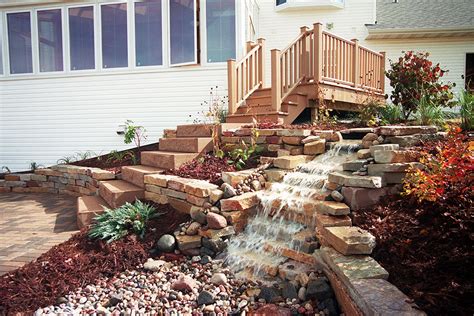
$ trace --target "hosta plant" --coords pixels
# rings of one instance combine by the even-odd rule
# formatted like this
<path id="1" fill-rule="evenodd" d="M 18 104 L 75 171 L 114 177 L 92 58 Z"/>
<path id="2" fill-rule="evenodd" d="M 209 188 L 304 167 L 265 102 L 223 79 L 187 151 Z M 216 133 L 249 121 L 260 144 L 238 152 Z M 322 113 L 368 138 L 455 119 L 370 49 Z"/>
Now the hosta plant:
<path id="1" fill-rule="evenodd" d="M 139 200 L 136 200 L 133 204 L 127 203 L 116 209 L 106 209 L 104 213 L 95 217 L 95 221 L 88 234 L 90 238 L 104 240 L 109 243 L 122 238 L 129 234 L 135 234 L 141 238 L 145 237 L 147 222 L 151 219 L 162 215 L 162 213 L 158 213 L 154 207 Z"/>

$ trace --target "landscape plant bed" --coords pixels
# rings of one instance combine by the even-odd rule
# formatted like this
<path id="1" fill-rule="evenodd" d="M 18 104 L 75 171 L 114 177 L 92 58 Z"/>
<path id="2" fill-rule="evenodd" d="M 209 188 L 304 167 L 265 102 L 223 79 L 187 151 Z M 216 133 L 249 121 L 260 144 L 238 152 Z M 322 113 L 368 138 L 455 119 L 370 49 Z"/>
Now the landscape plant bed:
<path id="1" fill-rule="evenodd" d="M 94 282 L 101 277 L 109 277 L 129 269 L 133 269 L 150 257 L 150 252 L 161 235 L 173 232 L 179 224 L 189 219 L 187 215 L 176 211 L 168 205 L 161 205 L 155 204 L 156 211 L 164 214 L 159 217 L 149 221 L 147 232 L 143 240 L 139 240 L 135 235 L 130 235 L 121 240 L 108 244 L 102 241 L 92 240 L 87 237 L 87 231 L 83 230 L 73 236 L 67 241 L 54 247 L 34 261 L 18 269 L 0 277 L 0 315 L 8 315 L 20 312 L 26 314 L 32 314 L 37 308 L 54 304 L 58 298 L 75 289 Z"/>
<path id="2" fill-rule="evenodd" d="M 99 156 L 70 163 L 72 165 L 87 167 L 92 167 L 99 168 L 115 172 L 116 174 L 120 172 L 122 166 L 128 166 L 132 165 L 139 164 L 140 160 L 140 152 L 147 151 L 153 151 L 158 149 L 158 143 L 154 143 L 145 146 L 141 146 L 140 149 L 136 148 L 133 148 L 118 152 L 118 154 L 128 152 L 133 153 L 136 158 L 136 162 L 132 159 L 131 155 L 124 155 L 123 159 L 113 159 L 111 154 L 107 154 Z"/>
<path id="3" fill-rule="evenodd" d="M 250 128 L 255 127 L 259 129 L 297 129 L 320 130 L 333 130 L 338 131 L 353 128 L 367 127 L 359 123 L 352 123 L 330 122 L 318 122 L 311 124 L 280 124 L 273 122 L 260 122 L 255 125 L 252 124 L 244 125 L 241 127 Z"/>
<path id="4" fill-rule="evenodd" d="M 472 315 L 474 311 L 474 291 L 473 286 L 474 274 L 471 268 L 474 264 L 474 254 L 472 250 L 472 232 L 474 228 L 472 213 L 472 202 L 471 209 L 458 205 L 446 205 L 426 204 L 422 207 L 415 208 L 407 199 L 400 198 L 394 202 L 392 197 L 392 202 L 386 201 L 375 209 L 354 212 L 354 224 L 371 232 L 377 239 L 377 245 L 372 255 L 390 274 L 389 281 L 414 300 L 420 308 L 430 315 Z"/>
<path id="5" fill-rule="evenodd" d="M 221 173 L 224 172 L 229 172 L 236 171 L 235 165 L 230 164 L 228 157 L 220 158 L 216 157 L 210 154 L 209 154 L 202 157 L 194 159 L 187 163 L 176 169 L 166 171 L 165 174 L 174 175 L 185 178 L 189 178 L 201 180 L 205 180 L 218 185 L 222 184 Z M 258 164 L 258 159 L 249 159 L 244 169 L 248 169 L 255 168 Z"/>

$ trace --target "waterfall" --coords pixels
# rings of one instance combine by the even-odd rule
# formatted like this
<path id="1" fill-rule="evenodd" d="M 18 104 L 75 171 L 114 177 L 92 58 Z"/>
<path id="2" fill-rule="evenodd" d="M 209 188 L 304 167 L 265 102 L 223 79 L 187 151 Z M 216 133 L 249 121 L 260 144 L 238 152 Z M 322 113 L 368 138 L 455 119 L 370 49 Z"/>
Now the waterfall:
<path id="1" fill-rule="evenodd" d="M 250 268 L 253 276 L 264 275 L 270 269 L 283 263 L 286 259 L 276 251 L 270 252 L 264 246 L 269 244 L 282 246 L 298 250 L 298 246 L 293 239 L 294 235 L 307 228 L 303 224 L 296 222 L 294 217 L 288 214 L 303 215 L 305 206 L 310 207 L 315 200 L 322 200 L 328 193 L 325 186 L 329 173 L 340 168 L 342 164 L 352 158 L 354 152 L 360 145 L 350 142 L 335 143 L 326 153 L 318 156 L 313 160 L 298 167 L 285 175 L 281 183 L 273 183 L 269 190 L 259 191 L 257 195 L 260 201 L 260 206 L 257 214 L 249 220 L 244 232 L 231 239 L 227 250 L 226 262 L 238 276 L 240 271 L 242 277 L 248 277 Z"/>

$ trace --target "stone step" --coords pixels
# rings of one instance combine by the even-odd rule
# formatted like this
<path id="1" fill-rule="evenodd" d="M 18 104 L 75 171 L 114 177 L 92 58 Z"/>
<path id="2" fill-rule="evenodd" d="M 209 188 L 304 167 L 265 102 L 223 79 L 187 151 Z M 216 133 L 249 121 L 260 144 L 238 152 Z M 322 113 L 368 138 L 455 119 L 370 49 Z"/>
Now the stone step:
<path id="1" fill-rule="evenodd" d="M 145 175 L 162 173 L 165 170 L 158 168 L 142 165 L 137 165 L 135 166 L 125 166 L 121 168 L 122 174 L 122 179 L 142 188 L 145 188 L 144 179 Z"/>
<path id="2" fill-rule="evenodd" d="M 237 270 L 246 271 L 244 270 L 251 271 L 253 275 L 268 276 L 274 277 L 278 275 L 278 269 L 279 265 L 283 263 L 286 259 L 286 258 L 273 253 L 264 254 L 250 250 L 242 250 L 238 255 L 234 254 L 227 259 L 232 261 L 236 270 Z"/>
<path id="3" fill-rule="evenodd" d="M 296 168 L 296 167 L 312 160 L 313 160 L 314 156 L 306 155 L 295 155 L 293 156 L 282 156 L 277 158 L 273 160 L 273 163 L 276 168 L 283 169 L 287 169 L 287 170 Z"/>
<path id="4" fill-rule="evenodd" d="M 339 226 L 337 227 L 325 227 L 320 231 L 321 235 L 325 242 L 329 243 L 336 250 L 344 255 L 356 255 L 371 254 L 376 244 L 374 236 L 367 231 L 357 227 L 351 226 Z"/>
<path id="5" fill-rule="evenodd" d="M 119 207 L 127 202 L 133 202 L 137 199 L 144 199 L 144 189 L 141 188 L 129 182 L 122 180 L 111 180 L 109 181 L 103 181 L 99 182 L 99 193 L 102 198 L 113 208 Z"/>
<path id="6" fill-rule="evenodd" d="M 189 124 L 187 125 L 178 125 L 177 128 L 177 137 L 185 137 L 183 138 L 192 137 L 211 137 L 212 135 L 212 125 L 208 124 Z"/>
<path id="7" fill-rule="evenodd" d="M 264 250 L 277 255 L 303 263 L 308 264 L 313 266 L 319 263 L 316 258 L 311 253 L 307 253 L 293 249 L 284 243 L 280 242 L 271 241 L 264 244 Z"/>
<path id="8" fill-rule="evenodd" d="M 105 209 L 109 208 L 108 204 L 99 196 L 83 196 L 77 198 L 77 225 L 79 229 L 89 226 L 92 222 L 95 216 L 103 213 Z"/>
<path id="9" fill-rule="evenodd" d="M 162 151 L 176 152 L 193 153 L 200 153 L 212 151 L 213 147 L 212 138 L 210 137 L 193 138 L 189 137 L 184 137 L 180 138 L 161 138 L 159 142 L 159 150 Z"/>
<path id="10" fill-rule="evenodd" d="M 350 172 L 336 171 L 329 174 L 328 179 L 329 182 L 338 184 L 339 185 L 347 187 L 357 187 L 373 189 L 383 187 L 385 184 L 383 178 L 379 176 L 366 176 L 352 175 L 352 173 Z"/>
<path id="11" fill-rule="evenodd" d="M 174 169 L 179 168 L 183 164 L 199 156 L 199 153 L 188 153 L 176 152 L 154 151 L 147 151 L 141 153 L 141 162 L 143 165 L 155 167 L 165 169 Z"/>

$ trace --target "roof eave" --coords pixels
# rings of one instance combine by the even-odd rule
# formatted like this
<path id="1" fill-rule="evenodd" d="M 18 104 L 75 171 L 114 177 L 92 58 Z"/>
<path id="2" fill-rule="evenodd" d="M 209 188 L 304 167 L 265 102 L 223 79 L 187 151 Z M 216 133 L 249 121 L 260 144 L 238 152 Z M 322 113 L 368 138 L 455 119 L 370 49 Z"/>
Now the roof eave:
<path id="1" fill-rule="evenodd" d="M 444 28 L 402 28 L 404 29 L 396 28 L 378 29 L 373 26 L 367 26 L 369 34 L 366 39 L 368 40 L 373 39 L 390 39 L 421 38 L 445 37 L 474 36 L 474 27 L 470 26 L 466 27 Z"/>

